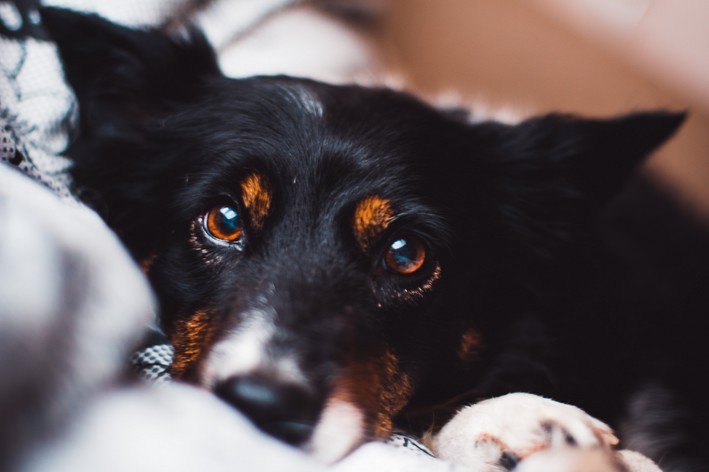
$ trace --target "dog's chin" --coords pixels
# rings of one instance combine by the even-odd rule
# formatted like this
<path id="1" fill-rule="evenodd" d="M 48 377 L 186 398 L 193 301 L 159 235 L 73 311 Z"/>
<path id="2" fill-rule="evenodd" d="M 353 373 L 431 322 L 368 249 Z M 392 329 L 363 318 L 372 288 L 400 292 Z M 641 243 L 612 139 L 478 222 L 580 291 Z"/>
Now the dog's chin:
<path id="1" fill-rule="evenodd" d="M 326 464 L 331 464 L 341 459 L 360 445 L 366 440 L 365 425 L 365 416 L 361 409 L 350 402 L 334 398 L 327 402 L 313 433 L 305 448 L 308 453 L 317 460 Z"/>

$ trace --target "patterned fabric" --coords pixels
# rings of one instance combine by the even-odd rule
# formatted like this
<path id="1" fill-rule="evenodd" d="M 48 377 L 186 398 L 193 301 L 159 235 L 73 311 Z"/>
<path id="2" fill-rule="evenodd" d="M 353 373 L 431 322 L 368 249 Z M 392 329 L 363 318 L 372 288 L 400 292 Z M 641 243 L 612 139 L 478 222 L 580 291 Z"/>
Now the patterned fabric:
<path id="1" fill-rule="evenodd" d="M 158 384 L 171 381 L 172 379 L 168 371 L 173 359 L 174 353 L 173 347 L 169 344 L 156 344 L 138 351 L 132 356 L 131 363 L 133 367 L 140 377 L 149 382 Z"/>
<path id="2" fill-rule="evenodd" d="M 7 162 L 16 166 L 22 160 L 21 154 L 17 153 L 16 145 L 9 126 L 3 126 L 0 130 L 0 160 Z"/>
<path id="3" fill-rule="evenodd" d="M 62 69 L 54 45 L 47 41 L 46 35 L 39 25 L 38 0 L 17 0 L 0 3 L 0 91 L 0 134 L 2 142 L 0 160 L 17 167 L 23 172 L 64 198 L 70 197 L 67 171 L 70 161 L 58 155 L 66 148 L 69 141 L 70 131 L 76 119 L 76 108 L 73 94 L 63 79 Z"/>
<path id="4" fill-rule="evenodd" d="M 417 455 L 422 455 L 431 457 L 435 457 L 433 453 L 416 439 L 410 436 L 400 433 L 394 433 L 387 441 L 388 444 Z"/>

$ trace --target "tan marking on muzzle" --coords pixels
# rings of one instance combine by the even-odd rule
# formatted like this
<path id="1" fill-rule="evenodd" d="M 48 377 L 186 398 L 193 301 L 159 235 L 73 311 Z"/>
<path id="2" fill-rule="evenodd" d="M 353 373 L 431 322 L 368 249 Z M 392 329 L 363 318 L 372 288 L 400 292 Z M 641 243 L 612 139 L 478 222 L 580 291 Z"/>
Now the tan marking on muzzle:
<path id="1" fill-rule="evenodd" d="M 269 184 L 267 180 L 263 175 L 256 173 L 251 173 L 241 182 L 242 196 L 242 200 L 246 208 L 249 212 L 252 226 L 258 231 L 262 228 L 271 208 L 271 192 Z"/>
<path id="2" fill-rule="evenodd" d="M 413 392 L 410 377 L 400 369 L 400 360 L 393 352 L 387 351 L 383 360 L 384 373 L 379 392 L 379 401 L 380 407 L 377 416 L 377 422 L 375 432 L 375 436 L 380 437 L 388 436 L 391 432 L 392 428 L 392 420 L 394 416 L 402 410 L 410 398 Z"/>
<path id="3" fill-rule="evenodd" d="M 170 374 L 175 378 L 183 378 L 187 375 L 196 375 L 195 368 L 198 363 L 203 357 L 208 350 L 214 337 L 214 330 L 210 322 L 210 317 L 208 311 L 198 311 L 190 317 L 186 319 L 177 321 L 174 330 L 169 337 L 174 348 L 174 359 L 170 369 Z"/>
<path id="4" fill-rule="evenodd" d="M 355 210 L 353 225 L 354 233 L 356 240 L 362 251 L 366 251 L 370 248 L 371 241 L 384 231 L 394 218 L 394 213 L 390 200 L 377 196 L 368 196 L 359 202 Z"/>
<path id="5" fill-rule="evenodd" d="M 366 418 L 365 428 L 367 437 L 380 439 L 388 437 L 392 429 L 393 417 L 402 410 L 410 398 L 413 391 L 409 376 L 400 369 L 398 356 L 387 350 L 381 358 L 369 361 L 352 363 L 345 368 L 335 384 L 331 398 L 354 404 L 362 410 Z"/>

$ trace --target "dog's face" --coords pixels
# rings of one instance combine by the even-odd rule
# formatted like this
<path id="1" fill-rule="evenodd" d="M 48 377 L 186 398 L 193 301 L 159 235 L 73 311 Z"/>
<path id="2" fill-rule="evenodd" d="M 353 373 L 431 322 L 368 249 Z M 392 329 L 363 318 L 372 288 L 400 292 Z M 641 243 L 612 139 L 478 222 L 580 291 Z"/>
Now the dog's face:
<path id="1" fill-rule="evenodd" d="M 585 258 L 588 229 L 597 208 L 613 193 L 636 164 L 675 130 L 682 118 L 671 114 L 638 114 L 606 122 L 551 115 L 509 126 L 491 122 L 470 124 L 457 113 L 439 111 L 407 95 L 383 89 L 332 86 L 306 80 L 283 77 L 230 80 L 219 74 L 211 49 L 197 36 L 173 40 L 156 32 L 128 30 L 95 18 L 49 9 L 43 19 L 59 45 L 68 78 L 76 90 L 81 106 L 81 135 L 70 150 L 77 190 L 96 206 L 145 268 L 161 303 L 161 322 L 176 348 L 173 376 L 208 388 L 243 411 L 268 433 L 308 448 L 326 460 L 336 459 L 365 439 L 388 435 L 395 417 L 409 407 L 430 405 L 471 389 L 482 392 L 500 370 L 522 368 L 534 383 L 546 374 L 535 371 L 534 356 L 544 356 L 537 327 L 523 314 L 572 292 Z"/>

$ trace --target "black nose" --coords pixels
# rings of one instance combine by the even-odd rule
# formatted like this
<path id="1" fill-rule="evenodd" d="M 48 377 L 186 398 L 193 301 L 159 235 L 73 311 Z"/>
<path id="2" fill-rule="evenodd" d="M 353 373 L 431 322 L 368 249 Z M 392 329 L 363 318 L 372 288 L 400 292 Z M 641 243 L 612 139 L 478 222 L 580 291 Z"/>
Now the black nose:
<path id="1" fill-rule="evenodd" d="M 304 443 L 310 436 L 313 430 L 319 413 L 314 396 L 304 387 L 297 385 L 276 381 L 259 375 L 248 375 L 232 377 L 218 384 L 215 389 L 216 395 L 237 408 L 252 420 L 256 426 L 271 435 L 291 444 L 298 445 Z"/>

